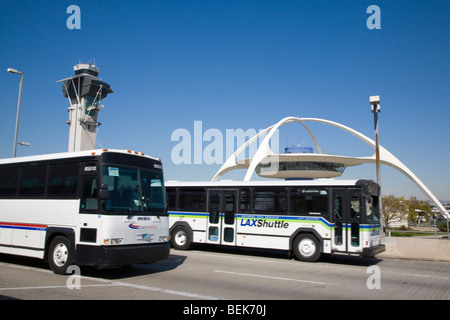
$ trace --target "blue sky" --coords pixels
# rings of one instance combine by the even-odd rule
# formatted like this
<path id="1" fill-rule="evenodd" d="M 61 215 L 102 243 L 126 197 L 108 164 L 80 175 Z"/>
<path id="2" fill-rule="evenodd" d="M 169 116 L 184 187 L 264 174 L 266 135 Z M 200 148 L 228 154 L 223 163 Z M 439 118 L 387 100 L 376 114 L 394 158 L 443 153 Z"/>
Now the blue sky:
<path id="1" fill-rule="evenodd" d="M 339 1 L 255 1 L 247 0 L 171 1 L 16 1 L 0 1 L 0 154 L 2 159 L 12 155 L 19 77 L 5 71 L 9 66 L 25 72 L 19 139 L 30 142 L 30 147 L 18 146 L 17 156 L 67 151 L 68 142 L 68 103 L 56 81 L 73 75 L 73 64 L 95 60 L 102 79 L 110 84 L 114 92 L 106 98 L 98 120 L 102 123 L 96 139 L 103 147 L 138 150 L 163 159 L 168 180 L 209 180 L 221 165 L 175 165 L 171 160 L 171 150 L 178 143 L 170 140 L 172 132 L 181 127 L 193 133 L 194 121 L 202 121 L 203 131 L 213 128 L 225 133 L 226 129 L 263 129 L 287 116 L 315 117 L 339 122 L 373 138 L 373 117 L 370 111 L 369 95 L 381 95 L 380 143 L 413 171 L 439 199 L 450 200 L 449 137 L 450 102 L 448 98 L 450 83 L 450 0 L 414 1 L 343 0 Z M 361 156 L 374 154 L 367 145 L 348 134 L 328 126 L 310 123 L 310 127 L 315 134 L 325 153 Z M 382 166 L 383 192 L 399 196 L 425 198 L 412 182 L 395 170 Z M 306 131 L 297 124 L 283 128 L 280 134 L 280 147 L 297 144 L 312 145 Z M 74 4 L 81 8 L 81 30 L 70 30 L 66 27 L 67 7 Z M 347 169 L 342 178 L 375 178 L 375 168 L 372 164 Z M 366 25 L 368 5 L 377 4 L 381 10 L 381 29 L 369 30 Z M 246 173 L 240 172 L 227 178 L 237 179 Z"/>

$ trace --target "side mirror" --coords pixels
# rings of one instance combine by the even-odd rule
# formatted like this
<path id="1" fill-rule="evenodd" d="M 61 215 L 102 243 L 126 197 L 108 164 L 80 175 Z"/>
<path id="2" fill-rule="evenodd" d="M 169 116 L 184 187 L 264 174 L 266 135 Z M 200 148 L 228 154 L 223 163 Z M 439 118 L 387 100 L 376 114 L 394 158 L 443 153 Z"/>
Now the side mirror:
<path id="1" fill-rule="evenodd" d="M 107 184 L 102 184 L 99 190 L 99 196 L 100 200 L 107 200 L 108 198 L 108 188 Z"/>

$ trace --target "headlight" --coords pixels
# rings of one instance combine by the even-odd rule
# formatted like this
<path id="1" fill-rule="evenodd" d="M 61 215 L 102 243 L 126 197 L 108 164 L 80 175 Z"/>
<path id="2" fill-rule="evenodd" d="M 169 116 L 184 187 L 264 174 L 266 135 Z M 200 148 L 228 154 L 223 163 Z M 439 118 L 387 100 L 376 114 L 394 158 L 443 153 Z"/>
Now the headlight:
<path id="1" fill-rule="evenodd" d="M 117 244 L 115 245 L 119 244 L 122 244 L 123 242 L 123 238 L 112 238 L 110 239 L 104 239 L 104 244 L 113 244 L 111 245 Z"/>
<path id="2" fill-rule="evenodd" d="M 122 244 L 123 242 L 123 238 L 115 238 L 111 239 L 111 244 Z"/>
<path id="3" fill-rule="evenodd" d="M 171 239 L 170 238 L 169 236 L 160 236 L 159 239 L 159 241 L 166 242 L 167 242 Z"/>

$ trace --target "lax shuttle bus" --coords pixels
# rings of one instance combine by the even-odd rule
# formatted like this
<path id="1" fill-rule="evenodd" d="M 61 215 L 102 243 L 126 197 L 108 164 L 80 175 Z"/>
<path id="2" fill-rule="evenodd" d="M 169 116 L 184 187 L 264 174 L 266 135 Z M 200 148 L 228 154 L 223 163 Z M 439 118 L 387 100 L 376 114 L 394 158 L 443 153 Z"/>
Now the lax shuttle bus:
<path id="1" fill-rule="evenodd" d="M 385 247 L 381 242 L 381 232 L 379 214 L 379 187 L 376 183 L 366 180 L 351 181 L 337 180 L 301 180 L 279 181 L 234 182 L 230 181 L 206 182 L 166 182 L 166 186 L 172 246 L 176 249 L 188 249 L 193 243 L 200 243 L 285 250 L 293 252 L 296 258 L 303 261 L 315 261 L 323 254 L 339 253 L 372 256 L 383 251 Z"/>
<path id="2" fill-rule="evenodd" d="M 33 156 L 0 160 L 0 253 L 20 255 L 45 259 L 55 273 L 65 274 L 71 264 L 105 267 L 127 265 L 137 263 L 150 263 L 168 258 L 170 249 L 168 217 L 166 209 L 166 198 L 161 161 L 138 152 L 102 149 L 87 151 Z"/>

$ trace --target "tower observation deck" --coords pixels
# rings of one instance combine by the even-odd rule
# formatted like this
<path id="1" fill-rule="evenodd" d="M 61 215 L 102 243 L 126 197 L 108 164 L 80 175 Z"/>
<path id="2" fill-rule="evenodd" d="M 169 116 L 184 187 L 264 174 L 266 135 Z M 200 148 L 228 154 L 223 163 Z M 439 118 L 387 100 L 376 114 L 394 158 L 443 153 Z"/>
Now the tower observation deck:
<path id="1" fill-rule="evenodd" d="M 338 177 L 342 175 L 347 165 L 342 162 L 336 162 L 335 159 L 326 157 L 319 155 L 314 156 L 312 147 L 293 146 L 291 147 L 286 147 L 284 154 L 278 155 L 278 160 L 275 162 L 261 162 L 256 166 L 255 171 L 259 176 L 270 178 L 299 179 L 330 178 Z"/>

